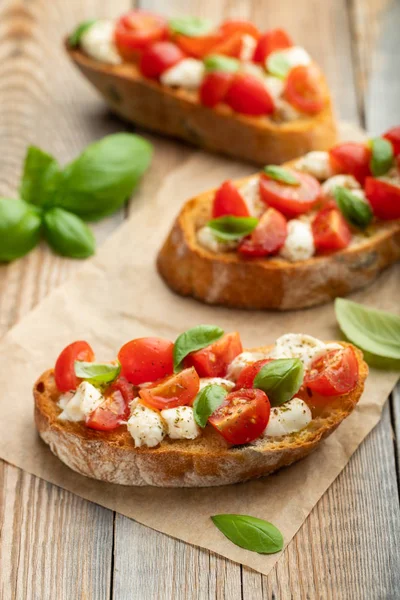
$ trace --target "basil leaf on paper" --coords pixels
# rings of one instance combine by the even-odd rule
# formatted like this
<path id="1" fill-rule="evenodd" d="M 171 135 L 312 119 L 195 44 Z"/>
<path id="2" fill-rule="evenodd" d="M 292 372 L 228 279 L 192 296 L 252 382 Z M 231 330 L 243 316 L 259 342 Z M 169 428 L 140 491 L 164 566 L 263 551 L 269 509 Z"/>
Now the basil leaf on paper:
<path id="1" fill-rule="evenodd" d="M 233 73 L 239 70 L 240 65 L 240 61 L 234 58 L 222 55 L 214 54 L 206 56 L 203 60 L 206 71 L 209 72 L 219 71 Z"/>
<path id="2" fill-rule="evenodd" d="M 341 329 L 348 339 L 363 350 L 375 356 L 390 359 L 400 360 L 400 316 L 381 310 L 366 307 L 353 301 L 337 298 L 335 301 L 335 311 L 337 320 Z"/>
<path id="3" fill-rule="evenodd" d="M 41 236 L 41 228 L 42 224 L 40 212 L 37 208 L 28 204 L 22 200 L 18 199 L 0 198 L 0 261 L 5 262 L 9 262 L 25 255 L 37 245 Z"/>
<path id="4" fill-rule="evenodd" d="M 304 374 L 304 370 L 302 362 L 298 358 L 292 359 L 282 359 L 274 360 L 263 366 L 257 374 L 254 380 L 254 387 L 263 390 L 267 395 L 272 406 L 279 406 L 288 401 L 298 392 L 303 382 Z"/>
<path id="5" fill-rule="evenodd" d="M 210 220 L 207 225 L 212 231 L 216 238 L 222 241 L 233 241 L 238 240 L 245 236 L 250 234 L 254 230 L 258 223 L 258 219 L 255 217 L 238 217 L 230 215 L 227 215 Z"/>
<path id="6" fill-rule="evenodd" d="M 334 196 L 337 204 L 341 212 L 345 218 L 350 224 L 362 229 L 366 228 L 370 223 L 373 217 L 373 212 L 368 202 L 360 198 L 345 187 L 337 186 L 334 190 Z"/>
<path id="7" fill-rule="evenodd" d="M 181 369 L 181 364 L 185 357 L 192 352 L 199 350 L 218 340 L 223 336 L 224 332 L 221 328 L 213 325 L 198 325 L 181 334 L 176 340 L 174 344 L 173 358 L 174 360 L 174 371 L 176 372 Z"/>
<path id="8" fill-rule="evenodd" d="M 269 178 L 273 179 L 281 183 L 286 183 L 284 184 L 295 186 L 299 186 L 300 182 L 298 178 L 290 171 L 286 168 L 275 165 L 266 165 L 263 170 Z"/>
<path id="9" fill-rule="evenodd" d="M 206 426 L 208 419 L 213 413 L 223 402 L 228 393 L 221 385 L 211 384 L 203 388 L 197 395 L 193 405 L 194 418 L 197 424 L 203 428 Z"/>
<path id="10" fill-rule="evenodd" d="M 272 524 L 264 520 L 250 516 L 233 514 L 220 514 L 211 517 L 212 521 L 221 532 L 231 541 L 236 545 L 247 550 L 263 554 L 271 554 L 276 553 L 282 550 L 284 541 L 281 532 Z"/>
<path id="11" fill-rule="evenodd" d="M 44 214 L 44 232 L 46 240 L 56 253 L 67 257 L 79 259 L 86 258 L 94 254 L 96 245 L 94 235 L 87 225 L 77 216 L 65 210 L 55 206 Z"/>
<path id="12" fill-rule="evenodd" d="M 152 154 L 152 146 L 143 138 L 133 134 L 119 133 L 104 137 L 99 141 L 89 145 L 78 158 L 65 167 L 62 173 L 58 192 L 55 204 L 60 207 L 76 214 L 86 221 L 98 220 L 114 212 L 128 199 L 137 183 L 149 165 Z"/>
<path id="13" fill-rule="evenodd" d="M 56 159 L 36 146 L 30 146 L 27 151 L 25 159 L 20 190 L 21 197 L 27 202 L 40 206 L 49 205 L 54 199 L 60 176 L 60 168 Z"/>
<path id="14" fill-rule="evenodd" d="M 392 167 L 394 158 L 393 146 L 387 139 L 378 137 L 371 140 L 370 145 L 372 152 L 370 163 L 370 167 L 372 174 L 376 177 L 384 175 Z"/>
<path id="15" fill-rule="evenodd" d="M 285 79 L 291 69 L 291 65 L 284 53 L 276 52 L 272 52 L 268 57 L 266 61 L 266 68 L 270 74 L 271 74 L 282 79 Z"/>
<path id="16" fill-rule="evenodd" d="M 81 39 L 84 34 L 97 20 L 91 19 L 92 20 L 87 20 L 79 24 L 70 36 L 68 40 L 70 47 L 78 47 L 80 43 Z"/>
<path id="17" fill-rule="evenodd" d="M 191 37 L 198 37 L 206 35 L 212 31 L 213 27 L 212 23 L 207 19 L 196 17 L 189 16 L 187 17 L 181 17 L 173 18 L 169 20 L 169 29 L 173 32 L 171 33 L 179 34 Z"/>
<path id="18" fill-rule="evenodd" d="M 93 383 L 109 383 L 117 378 L 121 370 L 121 364 L 97 363 L 81 361 L 75 361 L 74 365 L 75 375 L 80 378 Z"/>

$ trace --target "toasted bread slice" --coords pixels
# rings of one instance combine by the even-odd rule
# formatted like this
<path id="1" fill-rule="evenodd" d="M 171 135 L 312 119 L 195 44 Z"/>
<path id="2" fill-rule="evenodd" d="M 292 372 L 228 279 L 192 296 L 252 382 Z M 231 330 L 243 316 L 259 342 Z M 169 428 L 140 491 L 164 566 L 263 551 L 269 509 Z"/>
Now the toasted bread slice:
<path id="1" fill-rule="evenodd" d="M 199 103 L 197 93 L 180 88 L 176 89 L 161 85 L 157 81 L 146 78 L 141 75 L 136 65 L 129 63 L 114 66 L 92 59 L 79 49 L 72 49 L 67 45 L 67 51 L 71 59 L 84 75 L 102 95 L 113 111 L 123 118 L 138 125 L 159 133 L 181 139 L 202 148 L 259 164 L 279 163 L 293 159 L 309 151 L 329 149 L 337 140 L 337 132 L 328 88 L 326 88 L 327 102 L 325 108 L 316 115 L 303 117 L 296 121 L 277 123 L 267 117 L 252 117 L 236 113 L 226 105 L 220 105 L 211 109 Z"/>
<path id="2" fill-rule="evenodd" d="M 313 306 L 350 293 L 371 283 L 383 269 L 400 259 L 400 221 L 381 221 L 369 227 L 368 236 L 354 236 L 352 243 L 346 249 L 292 263 L 278 257 L 253 259 L 245 259 L 236 252 L 215 253 L 204 248 L 197 242 L 197 232 L 211 217 L 211 210 L 215 190 L 210 190 L 185 203 L 158 255 L 157 264 L 159 272 L 170 288 L 181 295 L 190 296 L 209 304 L 217 304 L 235 308 L 292 310 Z M 236 183 L 245 183 L 249 178 L 244 178 Z"/>
<path id="3" fill-rule="evenodd" d="M 331 434 L 345 417 L 350 414 L 361 397 L 368 372 L 368 368 L 359 350 L 354 347 L 359 365 L 359 380 L 354 392 L 337 398 L 324 413 L 317 417 L 302 431 L 277 438 L 265 438 L 241 447 L 230 447 L 220 435 L 209 425 L 203 431 L 202 435 L 194 440 L 173 440 L 165 438 L 157 448 L 136 447 L 125 425 L 109 433 L 91 430 L 79 422 L 62 421 L 57 419 L 61 411 L 57 405 L 58 394 L 52 370 L 47 370 L 34 385 L 35 421 L 41 438 L 49 445 L 52 452 L 70 468 L 86 476 L 112 483 L 137 486 L 148 485 L 167 487 L 201 487 L 231 484 L 268 475 L 305 457 L 317 447 L 321 440 Z M 263 347 L 251 350 L 266 352 L 271 348 Z"/>

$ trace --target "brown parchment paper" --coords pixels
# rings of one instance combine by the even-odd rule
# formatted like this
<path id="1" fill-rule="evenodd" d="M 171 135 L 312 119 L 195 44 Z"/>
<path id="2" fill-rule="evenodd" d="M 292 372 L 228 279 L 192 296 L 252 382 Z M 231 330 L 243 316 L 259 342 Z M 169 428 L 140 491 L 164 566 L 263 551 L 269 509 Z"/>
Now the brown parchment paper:
<path id="1" fill-rule="evenodd" d="M 262 480 L 218 488 L 187 489 L 130 488 L 102 483 L 76 474 L 61 463 L 39 439 L 33 423 L 32 385 L 39 374 L 53 364 L 60 350 L 74 339 L 86 339 L 93 347 L 99 360 L 112 359 L 122 343 L 134 337 L 153 335 L 175 338 L 182 331 L 199 323 L 215 323 L 228 330 L 239 329 L 245 347 L 269 344 L 285 332 L 305 332 L 323 339 L 334 339 L 339 337 L 332 304 L 309 310 L 287 313 L 250 312 L 211 307 L 174 295 L 158 277 L 154 264 L 157 251 L 183 201 L 227 178 L 247 175 L 255 169 L 198 152 L 162 182 L 156 194 L 148 194 L 152 174 L 148 174 L 133 205 L 133 214 L 102 247 L 96 257 L 50 295 L 3 338 L 0 344 L 0 415 L 0 456 L 7 461 L 61 487 L 167 534 L 213 551 L 265 574 L 269 572 L 281 554 L 263 556 L 240 549 L 228 541 L 212 524 L 210 515 L 227 512 L 248 514 L 272 521 L 282 532 L 287 545 L 318 500 L 344 467 L 357 447 L 379 420 L 383 405 L 397 379 L 396 373 L 371 370 L 364 395 L 357 409 L 313 455 L 289 468 Z M 397 309 L 400 275 L 400 264 L 383 274 L 373 286 L 353 296 L 356 300 L 393 311 Z"/>

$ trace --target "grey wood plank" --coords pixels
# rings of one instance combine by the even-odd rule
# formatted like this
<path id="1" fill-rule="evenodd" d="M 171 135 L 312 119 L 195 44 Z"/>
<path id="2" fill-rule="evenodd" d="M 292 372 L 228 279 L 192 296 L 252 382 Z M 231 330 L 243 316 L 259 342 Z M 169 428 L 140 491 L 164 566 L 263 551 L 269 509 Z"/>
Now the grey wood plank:
<path id="1" fill-rule="evenodd" d="M 392 414 L 394 442 L 395 446 L 396 456 L 396 460 L 397 474 L 398 482 L 400 482 L 400 381 L 392 394 Z"/>

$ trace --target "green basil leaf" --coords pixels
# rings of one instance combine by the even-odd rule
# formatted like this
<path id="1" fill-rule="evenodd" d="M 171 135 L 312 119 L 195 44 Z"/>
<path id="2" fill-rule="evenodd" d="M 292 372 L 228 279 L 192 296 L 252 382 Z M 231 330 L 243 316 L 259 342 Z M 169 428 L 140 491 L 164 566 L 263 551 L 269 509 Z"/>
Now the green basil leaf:
<path id="1" fill-rule="evenodd" d="M 196 17 L 187 16 L 189 17 L 180 17 L 174 18 L 169 20 L 169 29 L 173 32 L 171 33 L 180 34 L 191 37 L 198 37 L 209 34 L 214 28 L 211 22 L 207 19 Z"/>
<path id="2" fill-rule="evenodd" d="M 198 425 L 203 428 L 206 426 L 208 419 L 213 413 L 223 402 L 228 393 L 227 390 L 220 385 L 214 384 L 210 384 L 203 388 L 197 395 L 193 404 L 194 418 Z"/>
<path id="3" fill-rule="evenodd" d="M 89 257 L 94 254 L 96 244 L 94 236 L 92 232 L 86 224 L 77 216 L 65 210 L 58 207 L 53 207 L 44 214 L 44 231 L 46 239 L 54 251 L 63 256 L 80 259 Z"/>
<path id="4" fill-rule="evenodd" d="M 174 371 L 176 372 L 181 369 L 181 363 L 188 354 L 201 349 L 220 339 L 223 336 L 224 332 L 221 328 L 213 325 L 199 325 L 181 334 L 175 341 L 173 354 L 174 356 Z"/>
<path id="5" fill-rule="evenodd" d="M 393 165 L 394 157 L 393 146 L 386 138 L 375 138 L 370 141 L 370 145 L 372 152 L 370 163 L 370 167 L 372 174 L 376 177 L 378 177 L 386 174 Z"/>
<path id="6" fill-rule="evenodd" d="M 40 211 L 35 207 L 28 204 L 22 200 L 18 199 L 0 198 L 0 261 L 4 262 L 8 262 L 21 257 L 25 255 L 37 245 L 41 236 L 41 220 Z"/>
<path id="7" fill-rule="evenodd" d="M 50 205 L 54 198 L 60 177 L 60 168 L 56 159 L 39 148 L 34 146 L 30 146 L 27 151 L 25 159 L 20 191 L 21 196 L 26 202 L 40 206 Z"/>
<path id="8" fill-rule="evenodd" d="M 240 61 L 234 58 L 222 55 L 214 54 L 206 56 L 203 60 L 206 71 L 209 72 L 219 71 L 233 73 L 239 70 L 240 66 Z"/>
<path id="9" fill-rule="evenodd" d="M 363 229 L 369 225 L 373 217 L 373 212 L 368 202 L 363 200 L 346 188 L 345 187 L 337 186 L 334 190 L 334 196 L 337 204 L 341 212 L 345 218 L 350 224 Z"/>
<path id="10" fill-rule="evenodd" d="M 263 554 L 271 554 L 276 553 L 282 550 L 284 541 L 281 532 L 272 524 L 264 520 L 250 516 L 233 514 L 220 514 L 211 517 L 212 521 L 221 532 L 231 541 L 236 545 L 242 548 L 255 552 Z"/>
<path id="11" fill-rule="evenodd" d="M 69 37 L 68 42 L 71 47 L 78 47 L 80 43 L 81 39 L 83 35 L 97 20 L 91 19 L 92 20 L 87 20 L 79 24 L 73 32 Z"/>
<path id="12" fill-rule="evenodd" d="M 254 387 L 262 390 L 267 394 L 272 406 L 279 406 L 290 400 L 299 390 L 303 382 L 304 374 L 304 370 L 302 362 L 298 358 L 294 359 L 276 359 L 265 365 L 259 371 L 254 380 Z"/>
<path id="13" fill-rule="evenodd" d="M 292 67 L 285 54 L 278 52 L 272 52 L 268 57 L 266 61 L 266 67 L 267 71 L 273 75 L 282 79 L 285 79 Z"/>
<path id="14" fill-rule="evenodd" d="M 74 365 L 75 375 L 80 378 L 88 381 L 92 383 L 109 383 L 115 380 L 118 376 L 121 370 L 121 364 L 97 363 L 81 361 L 75 361 Z"/>
<path id="15" fill-rule="evenodd" d="M 358 303 L 338 297 L 335 302 L 335 311 L 337 320 L 341 329 L 348 339 L 363 350 L 379 357 L 400 360 L 400 316 L 384 311 L 366 307 Z"/>
<path id="16" fill-rule="evenodd" d="M 83 153 L 63 170 L 55 204 L 78 215 L 85 220 L 97 220 L 114 212 L 128 199 L 139 179 L 150 164 L 152 153 L 152 146 L 143 138 L 133 134 L 119 133 L 108 136 L 88 146 Z"/>
<path id="17" fill-rule="evenodd" d="M 292 172 L 285 168 L 275 165 L 267 165 L 263 169 L 269 178 L 273 179 L 285 184 L 295 186 L 300 186 L 300 181 Z"/>
<path id="18" fill-rule="evenodd" d="M 254 230 L 258 223 L 258 219 L 255 217 L 239 217 L 228 215 L 210 220 L 207 225 L 212 231 L 216 238 L 222 241 L 233 241 L 238 240 L 245 236 L 250 234 Z"/>

